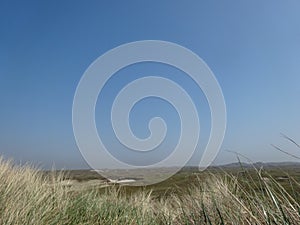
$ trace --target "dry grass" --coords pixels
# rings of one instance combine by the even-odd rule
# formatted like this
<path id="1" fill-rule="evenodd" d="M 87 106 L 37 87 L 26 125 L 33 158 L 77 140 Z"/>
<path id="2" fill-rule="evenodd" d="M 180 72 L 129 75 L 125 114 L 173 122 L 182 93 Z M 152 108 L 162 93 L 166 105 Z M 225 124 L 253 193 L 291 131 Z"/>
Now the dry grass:
<path id="1" fill-rule="evenodd" d="M 109 188 L 105 193 L 100 193 L 96 190 L 70 192 L 61 182 L 62 174 L 53 175 L 50 179 L 42 176 L 38 171 L 28 166 L 20 167 L 14 166 L 11 162 L 0 159 L 0 224 L 111 224 L 300 224 L 299 202 L 280 185 L 275 179 L 261 171 L 257 170 L 256 175 L 259 180 L 254 182 L 252 176 L 247 177 L 247 172 L 243 178 L 227 174 L 218 175 L 208 174 L 207 178 L 199 180 L 196 185 L 192 185 L 188 190 L 165 197 L 154 198 L 151 191 L 139 191 L 130 195 L 124 194 L 120 188 L 114 187 Z M 290 178 L 296 188 L 299 184 Z"/>

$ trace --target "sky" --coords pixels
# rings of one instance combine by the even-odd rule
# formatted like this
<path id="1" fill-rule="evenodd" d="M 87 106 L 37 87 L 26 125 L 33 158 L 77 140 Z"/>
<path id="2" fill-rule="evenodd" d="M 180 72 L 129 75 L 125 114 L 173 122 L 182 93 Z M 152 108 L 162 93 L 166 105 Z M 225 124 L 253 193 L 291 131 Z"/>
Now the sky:
<path id="1" fill-rule="evenodd" d="M 280 135 L 284 133 L 299 143 L 300 139 L 300 13 L 300 1 L 285 1 L 178 1 L 32 1 L 0 1 L 0 154 L 21 163 L 29 162 L 42 168 L 89 168 L 77 147 L 72 128 L 72 105 L 76 88 L 83 74 L 92 62 L 107 51 L 125 43 L 143 40 L 163 40 L 181 45 L 191 50 L 203 59 L 213 72 L 222 89 L 226 104 L 227 114 L 227 128 L 223 144 L 213 164 L 223 164 L 236 161 L 236 155 L 227 151 L 235 151 L 254 161 L 275 162 L 296 160 L 272 148 L 271 144 L 276 145 L 293 154 L 300 155 L 300 150 Z M 210 112 L 204 95 L 184 73 L 164 64 L 154 63 L 145 63 L 127 67 L 115 74 L 109 81 L 98 98 L 95 117 L 99 134 L 111 150 L 112 154 L 130 163 L 139 163 L 129 155 L 122 153 L 122 147 L 112 132 L 109 122 L 109 111 L 114 97 L 122 87 L 129 82 L 146 74 L 156 74 L 169 78 L 183 86 L 195 102 L 200 117 L 201 131 L 199 147 L 188 164 L 196 165 L 209 136 L 210 126 Z M 172 151 L 180 133 L 178 114 L 171 105 L 159 98 L 150 98 L 143 100 L 133 108 L 130 117 L 130 124 L 134 133 L 141 138 L 145 138 L 150 134 L 147 125 L 152 117 L 158 115 L 165 119 L 169 131 L 159 153 L 147 156 L 147 163 L 163 158 Z"/>

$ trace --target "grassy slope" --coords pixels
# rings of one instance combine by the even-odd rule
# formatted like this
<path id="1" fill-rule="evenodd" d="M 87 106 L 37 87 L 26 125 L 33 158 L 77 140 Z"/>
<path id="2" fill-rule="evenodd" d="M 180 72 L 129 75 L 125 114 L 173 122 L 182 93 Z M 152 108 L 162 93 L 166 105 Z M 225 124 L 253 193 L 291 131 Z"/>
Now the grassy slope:
<path id="1" fill-rule="evenodd" d="M 196 175 L 188 171 L 182 172 L 167 181 L 151 187 L 136 189 L 113 187 L 106 188 L 101 191 L 97 189 L 85 191 L 71 192 L 59 183 L 63 178 L 63 174 L 57 174 L 47 178 L 41 173 L 29 167 L 14 167 L 12 163 L 1 159 L 0 164 L 0 224 L 300 224 L 299 203 L 297 194 L 300 186 L 297 180 L 291 177 L 280 182 L 272 177 L 279 176 L 277 171 L 246 170 L 241 172 L 236 170 L 216 171 L 210 171 Z M 153 189 L 153 194 L 149 189 Z"/>

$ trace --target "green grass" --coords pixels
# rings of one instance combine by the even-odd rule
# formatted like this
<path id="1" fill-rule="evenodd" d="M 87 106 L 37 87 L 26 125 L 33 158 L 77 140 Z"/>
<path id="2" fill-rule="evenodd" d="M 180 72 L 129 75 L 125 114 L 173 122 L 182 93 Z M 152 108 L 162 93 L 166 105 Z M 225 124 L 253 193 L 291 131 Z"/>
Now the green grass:
<path id="1" fill-rule="evenodd" d="M 145 187 L 122 187 L 116 185 L 104 188 L 95 187 L 76 191 L 72 190 L 67 186 L 61 184 L 64 179 L 78 179 L 82 184 L 90 179 L 103 179 L 96 174 L 84 171 L 79 171 L 64 173 L 44 173 L 28 166 L 19 167 L 14 165 L 9 161 L 0 159 L 0 224 L 112 224 L 300 224 L 300 203 L 298 193 L 300 193 L 299 176 L 299 168 L 269 169 L 263 170 L 254 168 L 218 169 L 210 169 L 204 172 L 199 172 L 192 170 L 183 170 L 168 180 L 157 184 Z"/>

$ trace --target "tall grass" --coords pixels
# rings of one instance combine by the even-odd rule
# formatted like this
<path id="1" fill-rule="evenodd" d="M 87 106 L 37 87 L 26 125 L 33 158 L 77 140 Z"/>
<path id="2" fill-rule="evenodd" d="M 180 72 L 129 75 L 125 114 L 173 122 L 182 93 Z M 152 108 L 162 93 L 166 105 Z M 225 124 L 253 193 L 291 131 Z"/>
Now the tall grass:
<path id="1" fill-rule="evenodd" d="M 53 175 L 50 179 L 31 167 L 27 166 L 20 167 L 14 166 L 12 162 L 0 158 L 0 224 L 102 224 L 238 224 L 300 224 L 300 206 L 293 193 L 289 193 L 274 179 L 262 170 L 256 170 L 255 178 L 246 171 L 240 176 L 236 176 L 225 173 L 218 175 L 209 173 L 204 180 L 199 178 L 198 182 L 194 184 L 186 191 L 160 198 L 154 197 L 151 191 L 141 191 L 125 195 L 121 189 L 113 186 L 104 193 L 95 190 L 71 192 L 61 184 L 62 174 Z M 297 182 L 290 178 L 293 186 L 300 186 Z"/>

